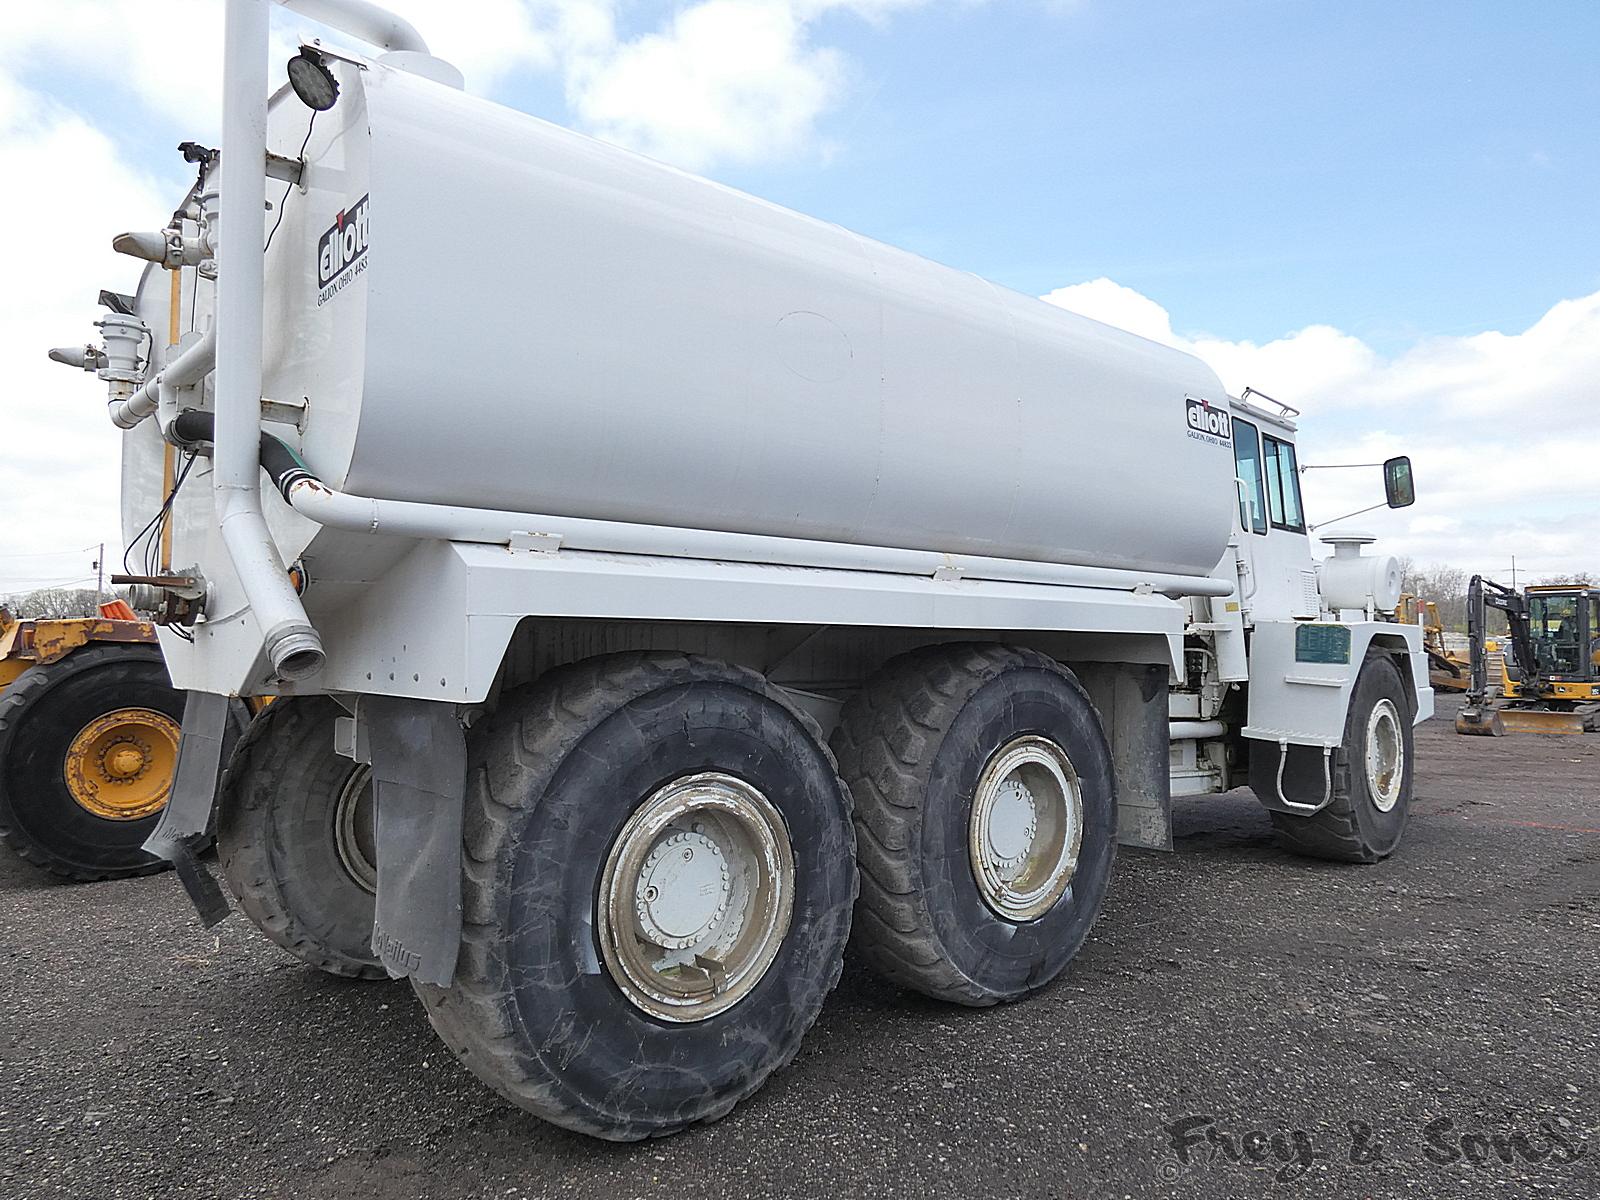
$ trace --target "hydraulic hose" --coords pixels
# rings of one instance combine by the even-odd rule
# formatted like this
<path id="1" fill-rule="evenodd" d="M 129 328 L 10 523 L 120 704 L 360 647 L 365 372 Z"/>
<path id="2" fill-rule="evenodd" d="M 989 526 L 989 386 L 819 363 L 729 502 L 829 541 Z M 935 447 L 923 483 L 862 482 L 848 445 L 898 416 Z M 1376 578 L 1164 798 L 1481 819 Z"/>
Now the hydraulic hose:
<path id="1" fill-rule="evenodd" d="M 293 485 L 303 479 L 316 479 L 315 475 L 289 445 L 270 433 L 262 430 L 259 441 L 260 463 L 279 492 L 287 501 Z M 186 448 L 214 443 L 215 419 L 213 413 L 187 409 L 175 418 L 169 428 L 172 437 L 180 445 Z"/>

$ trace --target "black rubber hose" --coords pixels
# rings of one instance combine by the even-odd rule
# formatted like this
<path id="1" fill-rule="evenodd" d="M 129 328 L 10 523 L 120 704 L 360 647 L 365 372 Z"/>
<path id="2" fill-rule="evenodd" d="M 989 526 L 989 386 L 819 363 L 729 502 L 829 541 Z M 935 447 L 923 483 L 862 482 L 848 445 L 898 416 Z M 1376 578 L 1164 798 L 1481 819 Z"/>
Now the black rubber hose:
<path id="1" fill-rule="evenodd" d="M 290 488 L 303 479 L 316 479 L 315 475 L 291 447 L 275 436 L 264 431 L 260 435 L 259 461 L 279 492 L 288 500 Z M 197 410 L 186 410 L 178 415 L 171 424 L 170 429 L 172 435 L 181 446 L 190 446 L 205 443 L 214 443 L 214 414 Z"/>

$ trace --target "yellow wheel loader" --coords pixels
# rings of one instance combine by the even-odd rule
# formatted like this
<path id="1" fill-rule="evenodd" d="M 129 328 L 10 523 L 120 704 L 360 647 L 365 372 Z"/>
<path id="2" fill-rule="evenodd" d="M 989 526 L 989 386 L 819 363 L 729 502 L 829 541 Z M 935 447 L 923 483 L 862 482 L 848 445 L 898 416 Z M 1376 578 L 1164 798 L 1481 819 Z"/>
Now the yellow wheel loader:
<path id="1" fill-rule="evenodd" d="M 1470 688 L 1470 662 L 1463 659 L 1448 646 L 1437 604 L 1410 593 L 1402 593 L 1395 615 L 1397 622 L 1421 626 L 1423 633 L 1423 646 L 1428 659 L 1430 682 L 1435 691 L 1464 692 Z"/>
<path id="2" fill-rule="evenodd" d="M 1494 736 L 1509 732 L 1579 734 L 1600 728 L 1600 589 L 1576 584 L 1530 586 L 1521 592 L 1475 575 L 1468 588 L 1468 621 L 1471 652 L 1471 686 L 1456 725 L 1457 733 Z M 1503 646 L 1499 697 L 1491 700 L 1485 625 L 1488 607 L 1504 612 L 1510 633 Z"/>
<path id="3" fill-rule="evenodd" d="M 184 698 L 170 683 L 152 624 L 138 618 L 122 600 L 101 606 L 100 617 L 20 621 L 0 607 L 0 839 L 25 859 L 66 879 L 97 880 L 152 873 L 171 865 L 141 848 L 167 804 L 177 757 Z M 242 710 L 232 724 L 242 725 Z"/>

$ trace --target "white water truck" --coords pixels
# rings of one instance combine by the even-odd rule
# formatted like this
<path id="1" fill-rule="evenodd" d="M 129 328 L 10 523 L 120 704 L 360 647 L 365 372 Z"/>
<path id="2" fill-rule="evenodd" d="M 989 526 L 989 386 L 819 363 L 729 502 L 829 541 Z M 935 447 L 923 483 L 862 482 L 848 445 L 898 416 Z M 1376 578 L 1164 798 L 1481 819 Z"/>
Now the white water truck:
<path id="1" fill-rule="evenodd" d="M 1232 399 L 1200 360 L 478 98 L 401 20 L 351 0 L 286 3 L 375 47 L 372 59 L 308 43 L 268 100 L 268 0 L 228 0 L 222 146 L 186 148 L 199 177 L 167 229 L 115 240 L 149 264 L 135 296 L 104 295 L 103 344 L 54 353 L 105 377 L 124 440 L 124 522 L 174 682 L 188 693 L 175 794 L 150 846 L 174 861 L 207 921 L 228 907 L 190 843 L 209 827 L 229 698 L 276 695 L 226 769 L 215 815 L 223 874 L 240 905 L 272 940 L 310 964 L 346 976 L 409 976 L 436 1029 L 463 1063 L 512 1102 L 559 1125 L 615 1140 L 657 1135 L 723 1115 L 791 1058 L 839 975 L 845 944 L 894 984 L 969 1006 L 1016 1000 L 1052 981 L 1082 945 L 1105 897 L 1117 844 L 1170 849 L 1170 797 L 1252 786 L 1289 849 L 1367 863 L 1396 849 L 1412 797 L 1412 730 L 1433 708 L 1419 628 L 1392 622 L 1399 572 L 1352 535 L 1315 563 L 1300 502 L 1292 410 L 1255 395 Z M 1409 463 L 1387 468 L 1390 504 L 1409 503 Z"/>

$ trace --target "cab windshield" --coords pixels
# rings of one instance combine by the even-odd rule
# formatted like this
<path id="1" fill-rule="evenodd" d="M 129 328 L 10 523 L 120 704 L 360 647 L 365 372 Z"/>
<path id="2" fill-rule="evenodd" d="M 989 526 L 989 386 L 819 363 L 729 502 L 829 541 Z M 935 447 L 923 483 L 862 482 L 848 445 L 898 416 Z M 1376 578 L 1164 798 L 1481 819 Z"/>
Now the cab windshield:
<path id="1" fill-rule="evenodd" d="M 1594 606 L 1585 603 L 1580 595 L 1534 595 L 1528 598 L 1530 631 L 1541 669 L 1552 674 L 1583 675 L 1600 646 L 1600 630 L 1595 629 Z"/>

